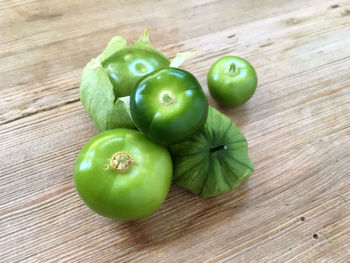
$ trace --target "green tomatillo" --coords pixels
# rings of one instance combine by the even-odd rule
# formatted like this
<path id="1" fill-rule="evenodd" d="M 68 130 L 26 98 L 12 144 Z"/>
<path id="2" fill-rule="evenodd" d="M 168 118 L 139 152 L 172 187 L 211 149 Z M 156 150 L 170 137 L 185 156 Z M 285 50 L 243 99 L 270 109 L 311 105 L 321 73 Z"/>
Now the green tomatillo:
<path id="1" fill-rule="evenodd" d="M 171 146 L 170 151 L 172 155 L 174 169 L 173 180 L 180 185 L 197 195 L 204 197 L 214 196 L 225 193 L 239 185 L 250 177 L 254 170 L 254 166 L 248 154 L 248 145 L 247 140 L 230 118 L 221 113 L 214 108 L 209 107 L 209 111 L 207 121 L 198 134 L 183 142 Z"/>
<path id="2" fill-rule="evenodd" d="M 147 30 L 145 30 L 141 37 L 131 46 L 122 36 L 116 36 L 111 39 L 103 52 L 87 64 L 83 70 L 80 88 L 80 98 L 90 117 L 100 131 L 118 128 L 135 128 L 130 115 L 129 108 L 129 96 L 136 83 L 144 76 L 155 70 L 170 67 L 177 67 L 182 64 L 185 60 L 195 54 L 195 52 L 188 52 L 178 53 L 172 61 L 171 61 L 151 44 Z"/>
<path id="3" fill-rule="evenodd" d="M 141 79 L 135 87 L 130 97 L 130 110 L 135 126 L 145 134 L 150 139 L 162 145 L 169 145 L 180 142 L 194 135 L 204 124 L 206 120 L 208 111 L 208 101 L 197 79 L 190 72 L 175 68 L 167 68 L 153 72 Z"/>
<path id="4" fill-rule="evenodd" d="M 154 71 L 159 69 L 168 67 L 170 62 L 164 55 L 159 52 L 151 50 L 137 49 L 133 47 L 127 47 L 114 54 L 104 61 L 102 65 L 106 72 L 114 88 L 114 92 L 117 97 L 122 97 L 130 95 L 133 88 L 138 81 L 144 76 Z"/>
<path id="5" fill-rule="evenodd" d="M 230 107 L 242 105 L 244 103 L 254 94 L 257 86 L 257 76 L 256 72 L 250 63 L 242 58 L 234 56 L 225 56 L 216 61 L 209 70 L 207 80 L 210 93 L 213 98 L 221 105 Z"/>
<path id="6" fill-rule="evenodd" d="M 147 139 L 143 134 L 138 131 L 129 129 L 112 129 L 101 133 L 90 140 L 83 148 L 77 157 L 74 169 L 74 181 L 78 193 L 88 207 L 97 213 L 103 216 L 123 220 L 134 220 L 143 218 L 151 214 L 158 209 L 165 199 L 169 190 L 172 178 L 172 161 L 168 150 L 161 146 Z"/>

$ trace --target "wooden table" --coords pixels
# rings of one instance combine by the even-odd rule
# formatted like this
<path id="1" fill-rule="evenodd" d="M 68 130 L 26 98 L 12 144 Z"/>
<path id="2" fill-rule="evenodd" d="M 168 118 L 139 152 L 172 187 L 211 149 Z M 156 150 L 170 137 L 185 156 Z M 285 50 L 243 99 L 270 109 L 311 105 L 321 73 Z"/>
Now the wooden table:
<path id="1" fill-rule="evenodd" d="M 275 0 L 223 1 L 212 0 L 186 1 L 173 0 L 167 1 L 96 1 L 76 0 L 72 1 L 2 0 L 0 4 L 0 165 L 0 262 L 196 262 L 350 262 L 350 1 L 337 0 L 279 1 Z M 237 55 L 248 59 L 258 71 L 259 83 L 256 93 L 249 102 L 238 108 L 222 109 L 210 98 L 210 103 L 232 118 L 249 141 L 249 152 L 256 169 L 250 179 L 235 190 L 217 197 L 204 199 L 194 196 L 177 185 L 173 185 L 166 201 L 158 211 L 150 217 L 136 222 L 122 222 L 100 217 L 87 208 L 79 198 L 73 185 L 72 172 L 76 156 L 83 145 L 98 132 L 79 101 L 79 87 L 82 68 L 93 57 L 97 56 L 113 36 L 122 35 L 130 42 L 135 41 L 145 28 L 149 29 L 151 42 L 170 58 L 180 51 L 199 50 L 198 54 L 183 66 L 198 78 L 207 94 L 206 75 L 212 63 L 223 55 Z"/>

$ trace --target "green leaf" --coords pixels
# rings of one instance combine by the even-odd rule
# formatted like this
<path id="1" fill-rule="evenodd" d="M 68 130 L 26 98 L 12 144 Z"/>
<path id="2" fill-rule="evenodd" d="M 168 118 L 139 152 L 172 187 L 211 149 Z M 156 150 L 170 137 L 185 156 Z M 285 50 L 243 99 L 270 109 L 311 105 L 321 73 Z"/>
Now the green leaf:
<path id="1" fill-rule="evenodd" d="M 111 56 L 120 50 L 126 47 L 127 46 L 127 42 L 123 37 L 119 36 L 115 36 L 110 40 L 105 49 L 97 58 L 100 63 L 102 63 Z"/>
<path id="2" fill-rule="evenodd" d="M 218 195 L 226 192 L 236 187 L 248 178 L 254 172 L 254 167 L 248 155 L 248 145 L 246 139 L 240 132 L 236 125 L 229 118 L 212 107 L 209 107 L 208 118 L 200 133 L 181 143 L 171 146 L 170 150 L 173 157 L 174 165 L 174 171 L 173 180 L 177 183 L 195 194 L 205 197 Z"/>
<path id="3" fill-rule="evenodd" d="M 170 67 L 174 67 L 178 68 L 181 65 L 189 58 L 193 56 L 198 52 L 196 51 L 192 51 L 194 52 L 181 52 L 177 54 L 176 55 L 171 61 L 170 63 Z"/>
<path id="4" fill-rule="evenodd" d="M 130 45 L 130 47 L 137 48 L 149 51 L 157 54 L 161 56 L 170 62 L 168 58 L 161 52 L 155 48 L 154 48 L 149 39 L 149 37 L 148 30 L 146 29 L 141 36 L 134 44 L 135 45 Z"/>
<path id="5" fill-rule="evenodd" d="M 80 88 L 80 97 L 82 103 L 88 112 L 91 119 L 100 131 L 116 128 L 135 128 L 134 124 L 133 124 L 129 109 L 129 99 L 124 97 L 119 99 L 115 97 L 112 84 L 111 84 L 107 75 L 98 60 L 94 59 L 89 62 L 83 70 Z"/>
<path id="6" fill-rule="evenodd" d="M 136 44 L 129 46 L 131 47 L 138 48 L 156 53 L 165 58 L 169 60 L 165 55 L 161 52 L 155 48 L 154 48 L 149 39 L 149 37 L 148 30 L 145 30 L 141 36 L 135 43 Z M 188 52 L 181 52 L 177 54 L 176 55 L 172 60 L 171 62 L 169 61 L 170 65 L 170 67 L 178 67 L 184 63 L 187 59 L 193 56 L 198 52 L 196 51 L 191 52 L 187 51 Z"/>
<path id="7" fill-rule="evenodd" d="M 117 99 L 112 110 L 112 113 L 108 119 L 107 125 L 107 129 L 111 129 L 119 127 L 134 129 L 136 128 L 131 117 L 130 108 L 130 96 L 125 96 L 127 97 L 121 97 Z"/>

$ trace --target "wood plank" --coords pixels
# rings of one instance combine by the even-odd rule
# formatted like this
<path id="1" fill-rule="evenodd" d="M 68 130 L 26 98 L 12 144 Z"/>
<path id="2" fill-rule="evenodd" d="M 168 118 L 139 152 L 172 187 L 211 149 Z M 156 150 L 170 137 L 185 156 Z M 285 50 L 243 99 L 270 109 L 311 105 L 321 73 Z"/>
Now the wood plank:
<path id="1" fill-rule="evenodd" d="M 110 8 L 111 4 L 107 1 L 73 1 L 69 2 L 71 6 L 62 6 L 59 1 L 53 1 L 53 6 L 56 6 L 55 13 L 41 2 L 31 2 L 26 4 L 5 9 L 0 17 L 0 23 L 4 29 L 5 34 L 0 39 L 0 63 L 7 66 L 0 68 L 0 78 L 4 95 L 0 103 L 0 123 L 4 123 L 44 110 L 78 100 L 76 89 L 79 85 L 81 71 L 84 65 L 101 51 L 113 35 L 120 34 L 132 40 L 136 40 L 144 28 L 145 21 L 140 19 L 136 16 L 137 21 L 130 21 L 127 28 L 121 21 L 126 21 L 129 16 L 122 8 Z M 184 5 L 169 4 L 177 6 L 175 10 L 167 8 L 169 3 L 165 3 L 158 9 L 161 14 L 155 14 L 147 9 L 143 10 L 154 44 L 158 47 L 166 46 L 162 50 L 172 58 L 179 51 L 200 48 L 194 40 L 191 46 L 184 48 L 179 42 L 204 34 L 212 33 L 210 40 L 215 36 L 217 32 L 230 26 L 229 36 L 235 35 L 235 29 L 244 22 L 253 21 L 265 14 L 265 18 L 270 14 L 282 14 L 286 11 L 295 9 L 299 1 L 291 1 L 289 5 L 284 5 L 282 9 L 276 5 L 274 1 L 266 1 L 260 5 L 254 6 L 252 11 L 252 5 L 242 4 L 233 6 L 229 4 L 219 4 L 215 1 L 206 2 L 190 1 Z M 200 16 L 192 15 L 191 19 L 195 21 L 188 21 L 187 11 L 192 9 L 205 11 L 214 9 L 221 14 L 218 23 L 221 27 L 210 28 L 211 21 L 210 16 L 214 16 L 216 12 L 208 12 L 208 24 L 204 24 Z M 82 7 L 81 14 L 89 13 L 101 5 L 100 10 L 108 9 L 113 14 L 114 19 L 106 21 L 106 14 L 102 13 L 92 17 L 90 23 L 84 23 L 76 17 L 76 6 Z M 171 19 L 156 23 L 155 17 L 170 17 L 175 14 L 184 14 L 186 19 L 178 20 L 185 24 L 174 24 Z M 165 23 L 163 31 L 159 32 L 156 25 Z M 189 28 L 184 25 L 190 23 L 201 27 L 197 28 Z M 140 3 L 135 1 L 128 8 L 135 8 Z M 263 8 L 267 12 L 253 12 L 257 9 Z M 220 42 L 224 41 L 228 48 L 227 38 L 222 38 Z M 180 32 L 173 27 L 185 29 Z M 306 6 L 312 6 L 311 0 Z M 153 8 L 147 4 L 146 8 Z M 242 17 L 241 13 L 248 14 Z M 257 34 L 253 30 L 252 35 Z M 186 31 L 190 29 L 191 34 Z M 243 30 L 242 35 L 246 35 Z"/>
<path id="2" fill-rule="evenodd" d="M 277 178 L 272 178 L 273 175 L 262 176 L 267 171 L 263 169 L 260 174 L 258 168 L 259 167 L 265 168 L 266 166 L 270 168 L 276 163 L 283 162 L 281 161 L 287 157 L 284 155 L 277 157 L 273 157 L 269 160 L 267 164 L 261 166 L 261 159 L 266 162 L 264 155 L 260 153 L 255 155 L 253 150 L 253 158 L 255 163 L 257 167 L 257 171 L 254 175 L 256 180 L 251 179 L 249 182 L 249 188 L 245 190 L 250 192 L 249 196 L 253 194 L 252 198 L 246 199 L 247 204 L 253 205 L 256 201 L 259 205 L 258 209 L 261 211 L 253 211 L 252 215 L 260 214 L 267 206 L 261 203 L 265 199 L 263 198 L 268 198 L 270 206 L 275 207 L 280 207 L 284 208 L 285 204 L 278 203 L 274 204 L 281 197 L 277 196 L 277 200 L 271 197 L 275 194 L 274 190 L 278 192 L 278 187 L 281 186 L 289 187 L 291 186 L 284 181 L 279 181 L 282 180 L 278 177 L 285 177 L 286 172 L 282 169 L 285 168 L 287 171 L 293 168 L 292 165 L 299 164 L 303 169 L 309 168 L 307 164 L 311 161 L 309 156 L 304 163 L 303 160 L 311 153 L 315 153 L 319 148 L 323 148 L 323 151 L 319 151 L 319 155 L 312 155 L 312 158 L 316 158 L 316 160 L 322 161 L 324 160 L 320 158 L 328 148 L 329 146 L 329 141 L 333 141 L 332 138 L 329 138 L 322 143 L 322 146 L 319 142 L 320 138 L 315 138 L 315 134 L 319 127 L 314 127 L 310 125 L 311 130 L 307 130 L 307 136 L 303 136 L 308 143 L 308 147 L 310 150 L 305 152 L 306 156 L 301 154 L 301 151 L 305 151 L 305 147 L 296 147 L 294 144 L 295 150 L 294 148 L 295 153 L 291 155 L 291 151 L 286 148 L 282 146 L 291 147 L 291 145 L 286 143 L 289 138 L 290 137 L 283 135 L 287 132 L 282 129 L 280 133 L 276 131 L 271 131 L 271 133 L 275 135 L 270 138 L 266 138 L 266 141 L 274 141 L 277 139 L 278 144 L 282 144 L 281 152 L 286 151 L 292 158 L 293 162 L 290 162 L 282 166 L 280 166 L 281 172 Z M 57 154 L 54 152 L 50 154 L 48 160 L 51 160 L 51 164 L 50 162 L 46 165 L 47 169 L 41 173 L 43 178 L 37 180 L 43 182 L 48 173 L 51 174 L 51 170 L 53 171 L 62 169 L 61 176 L 56 176 L 50 179 L 50 183 L 54 183 L 54 181 L 59 179 L 63 181 L 70 181 L 72 180 L 64 176 L 66 172 L 66 176 L 70 177 L 71 172 L 69 171 L 73 164 L 74 156 L 72 156 L 71 149 L 67 149 L 67 152 L 62 153 L 67 157 L 64 159 L 70 160 L 70 164 L 66 164 L 66 163 L 55 166 Z M 87 118 L 80 121 L 81 123 L 79 124 L 79 120 L 84 114 L 83 110 L 76 112 L 74 105 L 68 105 L 64 107 L 66 107 L 68 112 L 60 113 L 62 114 L 56 113 L 56 115 L 62 115 L 59 117 L 66 119 L 67 117 L 75 124 L 73 128 L 66 129 L 66 134 L 56 134 L 64 139 L 69 138 L 68 133 L 84 135 L 83 131 L 86 127 Z M 45 116 L 41 116 L 39 119 L 42 121 L 38 122 L 39 130 L 44 130 L 43 126 L 44 127 L 49 127 L 51 128 L 46 130 L 57 129 L 54 124 L 55 122 L 58 128 L 62 124 L 63 120 L 60 121 L 60 118 L 54 115 L 48 114 Z M 186 204 L 186 198 L 190 197 L 194 202 L 198 202 L 198 200 L 193 200 L 191 195 L 186 194 L 182 204 L 184 206 L 191 210 L 195 207 L 197 208 L 195 211 L 199 212 L 200 217 L 196 223 L 200 225 L 196 227 L 203 226 L 199 223 L 204 220 L 208 220 L 207 215 L 202 215 L 203 203 L 196 204 Z M 336 99 L 335 104 L 339 106 L 337 111 L 331 112 L 331 115 L 335 116 L 335 119 L 339 120 L 339 123 L 345 123 L 344 119 L 340 116 L 342 112 L 341 109 L 344 104 L 341 103 L 342 99 L 346 99 L 346 96 L 340 96 L 339 93 Z M 306 174 L 305 177 L 299 178 L 300 181 L 296 181 L 295 185 L 292 189 L 292 193 L 283 197 L 288 199 L 288 195 L 291 199 L 294 196 L 295 192 L 301 192 L 300 198 L 304 199 L 303 196 L 303 192 L 308 190 L 308 188 L 302 188 L 298 191 L 296 191 L 296 186 L 302 187 L 302 183 L 309 174 Z M 345 153 L 340 152 L 338 156 L 334 155 L 331 153 L 324 155 L 325 160 L 330 156 L 334 158 L 333 160 L 328 160 L 328 162 L 324 162 L 325 166 L 329 166 L 329 162 L 337 165 L 336 159 L 341 159 L 341 155 Z M 348 130 L 341 130 L 339 131 L 342 136 L 341 136 L 335 132 L 340 128 L 334 125 L 334 131 L 323 130 L 323 132 L 330 132 L 330 134 L 323 134 L 326 136 L 331 137 L 332 134 L 336 134 L 332 136 L 340 137 L 344 136 Z M 40 220 L 35 220 L 33 221 L 34 225 L 30 230 L 34 231 L 33 235 L 36 231 L 41 231 L 38 228 L 38 221 L 41 222 L 39 225 L 44 224 L 45 227 L 49 218 L 45 217 Z M 325 113 L 316 107 L 322 107 L 323 103 L 328 99 L 320 97 L 322 98 L 315 100 L 319 103 L 314 103 L 315 110 L 312 112 L 318 112 L 318 114 L 322 115 Z M 254 149 L 259 148 L 260 145 L 257 146 L 255 145 L 261 141 L 261 134 L 256 134 L 255 137 L 250 140 L 251 145 L 252 144 L 251 148 Z M 28 219 L 20 225 L 28 225 L 28 222 L 33 220 L 33 210 L 36 211 L 30 206 L 24 211 L 27 211 Z M 51 203 L 51 202 L 46 206 L 52 208 L 55 212 L 53 213 L 60 213 L 67 203 L 61 202 L 56 202 L 64 207 L 57 208 L 54 206 L 55 202 Z M 56 144 L 60 144 L 66 146 L 73 143 L 73 147 L 78 148 L 73 142 L 67 142 L 67 144 L 63 143 L 57 138 L 52 138 L 52 135 L 50 134 L 51 137 Z M 266 145 L 267 143 L 265 141 L 262 151 L 270 152 L 277 146 L 273 145 Z M 264 197 L 264 195 L 256 200 L 257 196 L 254 196 L 254 192 L 256 191 L 255 195 L 260 195 L 263 188 L 263 191 L 271 192 L 271 196 L 268 195 Z M 231 205 L 229 200 L 224 199 L 223 203 L 230 207 L 230 205 L 234 207 L 241 204 L 236 204 L 235 199 Z M 327 198 L 330 192 L 326 192 L 324 197 L 320 194 L 318 201 L 319 202 L 327 201 L 326 196 Z M 30 179 L 34 179 L 35 174 L 35 170 L 31 173 L 26 171 L 26 178 Z M 62 220 L 57 214 L 53 214 L 55 215 L 48 217 L 56 222 Z M 31 133 L 22 133 L 21 128 L 16 135 L 17 141 L 21 133 L 24 136 L 31 136 Z M 158 228 L 162 228 L 161 222 L 163 223 L 165 219 L 161 216 L 157 215 L 159 222 Z M 294 168 L 293 174 L 297 177 L 304 173 L 304 171 L 299 171 Z M 72 185 L 68 186 L 61 186 L 68 189 L 65 191 L 70 191 L 70 195 L 67 196 L 73 195 Z M 350 161 L 345 159 L 343 162 L 343 167 L 335 169 L 336 171 L 339 169 L 341 170 L 346 168 L 346 164 Z M 296 126 L 296 130 L 301 130 L 306 123 L 302 122 Z M 29 249 L 24 251 L 27 256 L 28 250 L 32 249 L 33 242 L 31 241 L 27 243 Z M 272 123 L 270 129 L 275 129 L 274 125 L 271 119 L 276 118 L 275 116 L 271 116 L 267 121 Z M 17 221 L 20 216 L 20 220 L 24 220 L 24 212 L 20 212 L 19 215 L 17 212 Z M 83 206 L 80 205 L 80 208 L 87 210 L 88 217 L 92 216 L 96 219 L 94 215 Z M 225 215 L 224 211 L 221 210 L 222 208 L 218 210 L 214 209 L 216 215 L 218 211 L 221 216 Z M 1 200 L 6 197 L 11 197 L 10 191 L 5 191 L 6 195 L 2 196 Z M 328 187 L 329 183 L 328 179 L 325 177 L 326 181 L 322 183 L 324 187 Z M 33 234 L 28 229 L 24 228 L 23 232 L 29 235 Z M 179 196 L 173 197 L 170 196 L 169 198 L 174 199 L 174 202 L 179 202 Z M 286 119 L 290 112 L 286 111 L 281 119 Z M 92 136 L 88 133 L 96 132 L 91 125 L 92 130 L 86 134 L 85 133 L 86 137 Z M 252 218 L 258 227 L 262 222 L 260 221 L 256 222 L 257 219 Z M 154 228 L 154 219 L 150 219 L 150 225 Z M 79 202 L 79 201 L 75 194 L 75 201 L 69 201 L 70 203 Z M 25 182 L 17 185 L 27 185 L 28 187 L 29 182 Z M 254 131 L 258 128 L 250 127 L 246 128 Z M 216 221 L 216 217 L 212 214 L 209 214 L 209 220 L 212 216 Z M 79 213 L 79 214 L 75 216 L 81 216 L 84 221 L 87 219 Z M 157 241 L 157 239 L 168 238 L 163 236 L 159 237 L 155 236 Z M 183 209 L 180 204 L 175 206 L 179 209 Z M 60 150 L 56 145 L 52 145 L 54 149 Z M 243 204 L 243 208 L 249 212 L 249 207 L 245 207 Z M 40 207 L 43 205 L 40 203 L 38 204 L 34 202 L 35 205 Z M 310 174 L 317 174 L 315 171 L 311 170 Z M 329 191 L 334 191 L 340 190 L 330 188 Z M 64 230 L 61 228 L 55 230 L 61 232 Z M 318 196 L 319 192 L 315 192 L 312 194 Z M 38 216 L 42 217 L 40 208 Z M 14 237 L 23 236 L 24 235 L 16 233 L 18 234 Z M 8 242 L 10 236 L 6 236 L 6 241 Z M 184 194 L 180 189 L 176 188 L 174 189 L 180 190 L 180 194 Z M 39 239 L 38 242 L 42 243 L 45 241 Z M 289 181 L 293 181 L 293 178 L 289 178 L 287 182 Z M 33 185 L 30 191 L 33 191 L 35 186 Z M 68 227 L 67 232 L 71 230 L 71 226 Z M 101 240 L 99 239 L 96 245 L 100 244 Z M 30 140 L 26 137 L 23 142 Z M 169 212 L 166 212 L 164 216 L 167 217 Z M 80 129 L 77 131 L 73 131 L 70 129 Z M 33 147 L 24 147 L 28 149 L 33 149 Z M 81 244 L 79 243 L 78 249 L 81 249 Z M 4 211 L 7 216 L 10 212 Z M 252 124 L 258 126 L 259 122 Z M 106 242 L 110 242 L 111 240 L 107 238 Z M 96 220 L 91 223 L 96 225 Z M 300 107 L 308 107 L 308 105 L 304 105 Z M 27 123 L 33 123 L 30 119 Z M 270 134 L 270 132 L 267 128 L 266 132 Z M 37 160 L 36 156 L 33 156 L 34 160 Z M 318 162 L 314 165 L 318 168 Z M 311 183 L 305 183 L 308 187 Z M 52 187 L 58 187 L 57 183 Z M 66 199 L 66 193 L 62 198 Z M 230 213 L 236 213 L 235 209 Z M 53 233 L 53 237 L 57 235 L 57 233 Z M 175 235 L 178 231 L 173 231 L 176 232 L 171 234 Z M 45 234 L 43 239 L 48 238 Z M 331 149 L 335 149 L 338 147 L 331 147 Z M 37 145 L 39 144 L 34 142 L 33 145 Z M 348 149 L 350 147 L 345 147 L 344 150 Z M 181 227 L 178 225 L 175 230 Z M 70 114 L 74 114 L 76 116 L 70 116 Z M 285 138 L 281 143 L 281 138 Z M 242 193 L 240 193 L 240 198 L 242 198 Z M 71 218 L 70 213 L 67 218 Z M 43 190 L 40 189 L 37 191 L 41 192 Z M 40 163 L 45 165 L 44 161 Z M 48 197 L 44 197 L 40 199 L 45 199 Z M 303 201 L 307 203 L 308 199 Z M 304 207 L 305 203 L 300 206 Z M 332 165 L 329 169 L 333 169 Z M 320 189 L 320 191 L 324 191 L 324 189 Z M 167 207 L 167 203 L 163 205 Z M 173 213 L 179 212 L 175 210 Z M 9 220 L 13 222 L 13 218 Z M 212 219 L 208 221 L 212 223 Z M 87 228 L 91 230 L 91 226 Z M 20 200 L 16 199 L 17 203 Z M 266 215 L 271 217 L 271 214 Z M 86 255 L 86 250 L 83 254 Z M 71 126 L 65 125 L 69 128 Z M 84 143 L 80 141 L 81 145 Z M 320 178 L 317 176 L 316 180 Z M 264 179 L 267 181 L 260 181 Z M 39 194 L 34 192 L 37 196 Z M 18 208 L 15 207 L 16 212 Z M 186 214 L 190 212 L 187 210 Z M 48 211 L 45 212 L 46 216 Z M 152 234 L 156 233 L 151 231 Z M 342 102 L 346 104 L 346 101 Z M 25 128 L 28 125 L 24 125 Z M 228 201 L 228 204 L 224 203 Z M 73 237 L 72 240 L 76 240 Z M 61 191 L 60 189 L 57 194 Z M 46 112 L 41 114 L 46 114 Z M 41 138 L 41 140 L 46 141 Z M 335 176 L 335 181 L 337 178 Z M 49 196 L 53 195 L 51 193 Z M 77 221 L 72 221 L 75 223 Z M 12 231 L 14 229 L 9 229 Z M 63 250 L 65 247 L 63 245 Z M 21 140 L 18 142 L 21 143 Z M 100 229 L 100 226 L 97 228 Z M 313 104 L 312 102 L 309 104 Z M 291 131 L 287 131 L 288 133 Z M 43 187 L 42 185 L 39 187 Z M 197 229 L 197 231 L 201 228 Z M 310 182 L 314 183 L 313 181 Z M 338 185 L 334 186 L 337 187 Z M 12 206 L 13 204 L 9 205 Z M 67 216 L 66 214 L 63 215 Z"/>
<path id="3" fill-rule="evenodd" d="M 139 1 L 120 2 L 123 6 L 112 6 L 110 1 L 71 1 L 67 2 L 51 1 L 52 9 L 38 1 L 0 1 L 0 20 L 4 34 L 0 36 L 0 66 L 0 80 L 3 84 L 0 100 L 0 230 L 0 262 L 95 262 L 99 261 L 158 262 L 345 262 L 350 256 L 350 206 L 350 92 L 350 60 L 349 1 L 307 1 L 300 10 L 300 1 L 250 1 L 233 4 L 229 1 L 191 1 L 180 4 L 176 1 L 160 2 L 157 9 Z M 258 71 L 259 87 L 251 100 L 243 106 L 232 109 L 221 108 L 210 98 L 210 103 L 232 118 L 248 138 L 249 151 L 256 168 L 252 177 L 237 189 L 217 197 L 204 199 L 195 196 L 174 184 L 166 201 L 156 213 L 148 218 L 134 222 L 122 222 L 103 218 L 90 211 L 77 196 L 72 180 L 72 171 L 76 155 L 87 140 L 98 133 L 79 101 L 78 90 L 81 69 L 89 58 L 96 55 L 116 30 L 134 41 L 148 22 L 155 45 L 171 57 L 178 51 L 197 49 L 202 51 L 184 66 L 198 77 L 207 94 L 206 75 L 211 63 L 222 55 L 235 54 L 248 58 Z M 79 27 L 75 26 L 95 10 L 107 6 L 108 10 L 90 17 Z M 135 9 L 135 17 L 125 11 Z"/>

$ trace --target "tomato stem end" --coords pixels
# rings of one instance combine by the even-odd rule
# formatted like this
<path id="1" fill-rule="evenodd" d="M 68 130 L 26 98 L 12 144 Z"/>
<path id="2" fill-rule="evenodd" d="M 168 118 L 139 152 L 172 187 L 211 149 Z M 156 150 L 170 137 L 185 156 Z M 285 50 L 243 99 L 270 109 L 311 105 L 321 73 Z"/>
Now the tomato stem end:
<path id="1" fill-rule="evenodd" d="M 110 160 L 110 165 L 108 166 L 112 167 L 115 170 L 119 172 L 122 172 L 128 170 L 131 166 L 133 162 L 133 158 L 127 153 L 123 152 L 118 152 L 117 154 L 116 152 Z"/>
<path id="2" fill-rule="evenodd" d="M 162 104 L 166 106 L 171 104 L 175 101 L 175 97 L 174 96 L 170 91 L 165 90 L 160 93 L 159 99 L 161 103 Z"/>
<path id="3" fill-rule="evenodd" d="M 226 71 L 226 73 L 233 77 L 239 75 L 237 74 L 241 74 L 240 73 L 241 68 L 240 67 L 236 67 L 238 66 L 234 63 L 231 63 L 229 67 Z"/>

